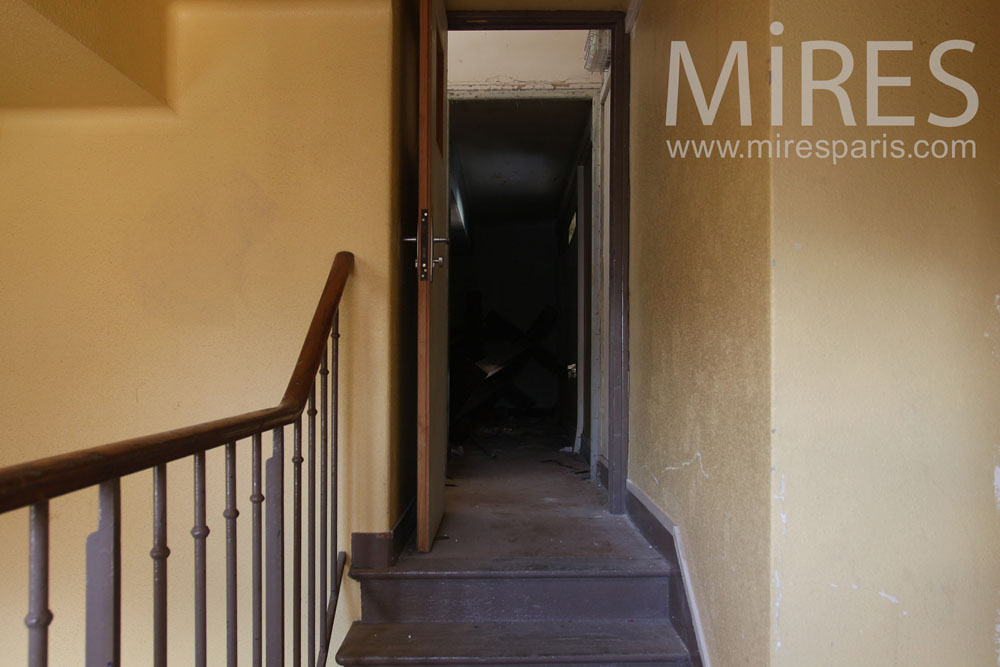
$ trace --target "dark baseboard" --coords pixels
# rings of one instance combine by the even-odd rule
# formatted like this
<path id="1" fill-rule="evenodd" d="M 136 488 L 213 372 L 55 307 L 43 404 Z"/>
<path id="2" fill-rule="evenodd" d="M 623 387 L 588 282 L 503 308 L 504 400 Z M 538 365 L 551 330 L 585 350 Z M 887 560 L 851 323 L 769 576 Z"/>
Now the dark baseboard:
<path id="1" fill-rule="evenodd" d="M 677 572 L 682 572 L 672 531 L 672 527 L 664 523 L 663 519 L 652 512 L 636 495 L 630 483 L 626 496 L 626 510 L 629 517 L 639 531 L 675 568 Z M 690 654 L 692 667 L 703 667 L 696 631 L 683 576 L 673 577 L 670 586 L 669 611 L 672 623 Z"/>
<path id="2" fill-rule="evenodd" d="M 659 520 L 635 494 L 633 489 L 629 487 L 626 498 L 626 506 L 628 515 L 632 522 L 649 543 L 667 559 L 679 571 L 679 560 L 671 528 Z"/>
<path id="3" fill-rule="evenodd" d="M 351 564 L 353 568 L 366 569 L 381 569 L 393 566 L 412 534 L 415 527 L 415 502 L 411 502 L 399 518 L 391 531 L 379 533 L 353 533 L 351 541 Z"/>

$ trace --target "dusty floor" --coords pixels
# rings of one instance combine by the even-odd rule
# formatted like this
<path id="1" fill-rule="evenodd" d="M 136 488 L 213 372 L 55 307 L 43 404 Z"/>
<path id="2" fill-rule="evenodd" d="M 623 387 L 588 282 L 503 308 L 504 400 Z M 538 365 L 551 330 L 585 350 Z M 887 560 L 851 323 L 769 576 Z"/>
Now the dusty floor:
<path id="1" fill-rule="evenodd" d="M 589 464 L 576 454 L 558 451 L 569 445 L 569 440 L 544 420 L 508 419 L 498 424 L 477 428 L 469 439 L 452 448 L 444 518 L 432 553 L 420 555 L 408 550 L 406 558 L 427 559 L 485 558 L 494 559 L 566 558 L 617 559 L 659 559 L 659 554 L 649 546 L 625 517 L 608 514 L 605 491 L 590 480 Z"/>

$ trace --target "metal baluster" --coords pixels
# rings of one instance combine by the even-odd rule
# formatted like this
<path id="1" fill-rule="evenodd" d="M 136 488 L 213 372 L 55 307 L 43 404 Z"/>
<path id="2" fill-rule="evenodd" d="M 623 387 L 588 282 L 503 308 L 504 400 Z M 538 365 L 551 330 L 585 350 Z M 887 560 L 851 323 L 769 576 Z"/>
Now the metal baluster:
<path id="1" fill-rule="evenodd" d="M 120 664 L 121 588 L 121 525 L 120 478 L 100 483 L 98 493 L 98 529 L 86 538 L 86 666 L 91 667 L 101 667 L 116 666 Z"/>
<path id="2" fill-rule="evenodd" d="M 330 504 L 331 510 L 329 527 L 324 520 L 323 531 L 330 530 L 330 587 L 323 583 L 323 606 L 324 612 L 319 663 L 325 665 L 330 647 L 330 642 L 339 592 L 341 576 L 347 554 L 338 551 L 338 455 L 339 443 L 338 434 L 339 412 L 338 398 L 339 344 L 339 310 L 335 315 L 331 335 L 331 361 L 330 440 Z M 327 563 L 324 561 L 324 579 L 326 574 Z M 324 452 L 324 464 L 327 459 Z"/>
<path id="3" fill-rule="evenodd" d="M 329 374 L 328 365 L 328 350 L 325 346 L 323 353 L 320 370 L 320 501 L 319 569 L 320 575 L 320 606 L 321 630 L 323 634 L 320 640 L 323 644 L 327 622 L 326 600 L 327 592 L 327 535 L 328 523 L 327 500 L 328 418 L 328 378 Z"/>
<path id="4" fill-rule="evenodd" d="M 323 641 L 317 665 L 326 665 L 327 661 L 328 653 L 331 648 L 330 644 L 338 599 L 338 596 L 331 596 L 328 602 L 328 622 L 324 630 Z M 346 553 L 342 551 L 337 554 L 335 577 L 334 581 L 341 581 L 343 572 L 346 562 Z"/>
<path id="5" fill-rule="evenodd" d="M 29 633 L 28 652 L 28 667 L 46 667 L 48 663 L 48 628 L 51 623 L 53 616 L 48 607 L 49 569 L 49 501 L 45 500 L 32 505 L 30 509 L 29 522 L 29 611 L 24 620 Z"/>
<path id="6" fill-rule="evenodd" d="M 326 665 L 329 652 L 331 648 L 330 640 L 331 640 L 338 598 L 337 596 L 330 596 L 327 607 L 327 614 L 328 620 L 324 630 L 322 645 L 317 665 Z M 335 582 L 341 580 L 346 561 L 346 553 L 341 551 L 337 556 L 334 578 Z"/>
<path id="7" fill-rule="evenodd" d="M 330 553 L 331 561 L 331 576 L 335 592 L 339 597 L 339 580 L 337 576 L 338 545 L 339 541 L 338 528 L 338 454 L 339 440 L 338 436 L 339 416 L 339 394 L 338 390 L 339 362 L 339 310 L 335 313 L 331 335 L 332 361 L 331 394 L 332 398 L 331 413 L 332 424 L 331 433 L 331 549 Z"/>
<path id="8" fill-rule="evenodd" d="M 153 469 L 153 546 L 149 554 L 153 561 L 153 626 L 154 630 L 153 659 L 153 667 L 167 667 L 167 573 L 166 560 L 170 553 L 167 543 L 167 514 L 166 465 L 162 463 Z"/>
<path id="9" fill-rule="evenodd" d="M 309 667 L 314 667 L 316 663 L 316 649 L 315 645 L 316 623 L 316 574 L 315 570 L 316 552 L 315 520 L 316 510 L 316 428 L 315 379 L 310 393 L 307 413 L 308 417 L 308 514 L 307 518 L 308 532 L 308 547 L 307 566 L 308 570 L 307 591 L 307 597 L 308 651 L 307 655 Z"/>
<path id="10" fill-rule="evenodd" d="M 252 437 L 252 491 L 251 495 L 253 531 L 252 560 L 253 634 L 252 638 L 253 648 L 253 667 L 262 667 L 262 574 L 261 551 L 262 538 L 261 505 L 264 499 L 261 489 L 261 435 L 257 434 Z"/>
<path id="11" fill-rule="evenodd" d="M 302 474 L 301 465 L 304 460 L 302 456 L 302 422 L 301 417 L 294 423 L 293 438 L 293 565 L 292 637 L 293 667 L 300 667 L 301 663 L 301 561 L 302 551 L 301 482 Z"/>
<path id="12" fill-rule="evenodd" d="M 272 456 L 266 461 L 266 565 L 267 569 L 266 584 L 267 617 L 266 632 L 267 667 L 281 667 L 284 663 L 284 507 L 283 501 L 284 469 L 284 429 L 280 427 L 273 430 L 273 441 Z"/>
<path id="13" fill-rule="evenodd" d="M 237 574 L 237 518 L 239 514 L 236 503 L 237 484 L 236 477 L 236 443 L 228 443 L 225 449 L 226 475 L 226 508 L 223 514 L 226 521 L 226 559 L 227 589 L 227 667 L 237 667 L 238 661 L 237 643 L 238 639 L 237 594 L 238 579 Z"/>
<path id="14" fill-rule="evenodd" d="M 194 525 L 190 533 L 195 540 L 194 558 L 195 580 L 195 667 L 207 667 L 207 598 L 206 541 L 210 531 L 206 523 L 205 452 L 194 454 Z"/>

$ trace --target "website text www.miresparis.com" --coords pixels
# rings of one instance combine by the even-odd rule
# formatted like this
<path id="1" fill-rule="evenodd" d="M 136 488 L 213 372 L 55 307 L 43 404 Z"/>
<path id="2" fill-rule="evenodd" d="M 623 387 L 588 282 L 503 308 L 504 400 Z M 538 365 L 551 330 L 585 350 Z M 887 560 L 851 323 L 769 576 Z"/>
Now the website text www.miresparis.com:
<path id="1" fill-rule="evenodd" d="M 784 138 L 779 132 L 775 137 L 768 139 L 735 140 L 725 139 L 670 139 L 666 141 L 668 155 L 672 158 L 773 159 L 814 159 L 828 161 L 835 165 L 841 162 L 852 160 L 914 160 L 972 159 L 976 158 L 977 145 L 975 140 L 969 139 L 934 140 L 922 139 L 911 141 L 890 137 L 884 133 L 881 138 L 867 139 L 840 139 L 824 138 L 812 140 Z"/>
<path id="2" fill-rule="evenodd" d="M 837 164 L 849 160 L 961 160 L 977 158 L 977 145 L 967 130 L 962 137 L 940 138 L 951 131 L 969 124 L 978 113 L 980 100 L 976 86 L 945 68 L 946 56 L 950 67 L 957 64 L 972 65 L 976 43 L 963 39 L 946 39 L 934 45 L 906 40 L 865 42 L 863 60 L 865 98 L 861 104 L 852 99 L 845 85 L 855 72 L 855 55 L 845 44 L 830 40 L 810 40 L 799 43 L 800 119 L 802 128 L 814 127 L 814 100 L 820 96 L 826 104 L 836 103 L 841 125 L 822 138 L 788 137 L 785 119 L 784 80 L 784 45 L 773 42 L 768 63 L 770 98 L 770 137 L 757 139 L 687 139 L 670 137 L 665 141 L 670 158 L 772 159 L 819 159 Z M 748 41 L 732 41 L 709 99 L 686 41 L 673 41 L 670 45 L 666 98 L 666 127 L 677 128 L 682 82 L 685 78 L 703 127 L 713 125 L 727 91 L 734 87 L 738 103 L 739 125 L 745 127 L 753 125 Z M 883 53 L 908 52 L 924 62 L 935 83 L 917 96 L 904 92 L 913 86 L 912 76 L 897 76 L 907 70 L 894 61 L 894 68 L 881 61 Z M 842 138 L 860 119 L 867 128 L 886 127 L 912 128 L 922 124 L 933 126 L 934 139 L 890 136 L 891 129 L 874 138 Z M 815 61 L 819 53 L 840 62 L 840 72 L 832 78 L 822 80 L 816 76 Z M 965 98 L 964 108 L 958 115 L 940 115 L 937 108 L 943 95 L 957 100 L 955 92 Z M 887 115 L 881 107 L 881 91 L 897 106 L 910 104 L 906 114 Z M 786 27 L 778 20 L 770 24 L 771 36 L 782 37 Z M 929 101 L 931 108 L 912 107 L 916 99 L 921 107 Z M 735 74 L 735 86 L 728 85 Z M 928 86 L 924 77 L 920 86 Z M 888 70 L 896 76 L 885 76 Z"/>

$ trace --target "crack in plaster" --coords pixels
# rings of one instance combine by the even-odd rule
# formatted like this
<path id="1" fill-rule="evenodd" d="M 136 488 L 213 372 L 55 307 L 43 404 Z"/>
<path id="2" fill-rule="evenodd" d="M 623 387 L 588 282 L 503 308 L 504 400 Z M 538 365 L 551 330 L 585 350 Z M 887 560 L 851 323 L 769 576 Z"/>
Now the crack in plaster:
<path id="1" fill-rule="evenodd" d="M 773 499 L 782 501 L 783 503 L 785 500 L 785 475 L 783 472 L 780 477 L 779 488 L 777 494 L 773 496 Z"/>
<path id="2" fill-rule="evenodd" d="M 710 475 L 706 472 L 703 464 L 701 452 L 699 451 L 690 459 L 677 466 L 668 466 L 663 468 L 662 472 L 677 471 L 690 466 L 697 460 L 701 473 L 706 480 Z"/>
<path id="3" fill-rule="evenodd" d="M 499 90 L 562 90 L 569 89 L 600 90 L 601 82 L 582 78 L 567 78 L 559 80 L 544 79 L 534 80 L 525 80 L 503 75 L 499 75 L 480 80 L 463 81 L 459 80 L 448 81 L 449 90 L 471 90 L 476 91 Z"/>
<path id="4" fill-rule="evenodd" d="M 880 596 L 894 604 L 899 604 L 899 600 L 895 597 L 883 591 L 879 591 L 878 594 Z"/>
<path id="5" fill-rule="evenodd" d="M 867 593 L 876 592 L 878 596 L 890 602 L 895 605 L 901 605 L 901 601 L 895 596 L 885 591 L 876 591 L 866 586 L 863 592 Z M 851 590 L 856 591 L 862 591 L 858 584 L 852 583 L 850 586 Z M 909 616 L 910 612 L 907 608 L 901 611 L 901 616 L 905 617 Z M 829 586 L 833 589 L 839 589 L 840 585 L 835 582 L 831 582 Z"/>

